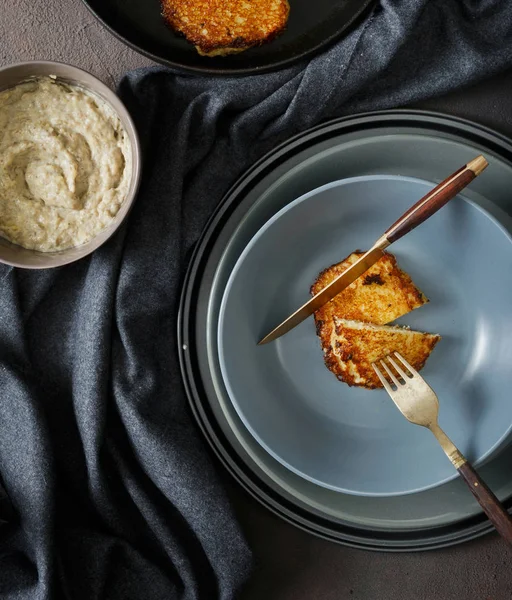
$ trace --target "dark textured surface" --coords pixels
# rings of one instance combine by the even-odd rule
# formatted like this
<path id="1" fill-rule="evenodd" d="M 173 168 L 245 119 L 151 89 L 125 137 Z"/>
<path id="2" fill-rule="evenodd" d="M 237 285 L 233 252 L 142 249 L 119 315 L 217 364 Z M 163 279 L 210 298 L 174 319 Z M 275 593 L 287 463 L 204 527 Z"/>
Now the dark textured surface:
<path id="1" fill-rule="evenodd" d="M 390 30 L 385 40 L 367 38 L 367 55 L 354 38 L 343 61 L 316 63 L 330 75 L 322 82 L 314 79 L 314 70 L 288 72 L 259 81 L 255 95 L 250 81 L 199 82 L 185 77 L 167 78 L 161 96 L 154 93 L 162 75 L 140 75 L 122 90 L 137 115 L 148 153 L 148 177 L 126 231 L 91 259 L 53 273 L 25 275 L 3 268 L 1 289 L 2 363 L 10 367 L 2 372 L 0 466 L 9 491 L 21 511 L 24 532 L 1 539 L 0 595 L 7 598 L 57 597 L 55 567 L 59 564 L 69 598 L 162 598 L 186 584 L 189 599 L 202 590 L 204 599 L 220 596 L 212 587 L 216 574 L 229 590 L 237 570 L 227 562 L 232 555 L 244 562 L 243 546 L 229 522 L 216 509 L 224 500 L 214 481 L 192 498 L 177 481 L 192 483 L 194 470 L 203 471 L 204 454 L 190 453 L 192 469 L 172 460 L 178 455 L 161 446 L 172 424 L 174 443 L 186 436 L 189 448 L 201 446 L 189 429 L 188 416 L 180 402 L 170 411 L 163 397 L 166 387 L 180 387 L 168 366 L 175 355 L 171 344 L 161 346 L 149 332 L 172 339 L 179 273 L 162 264 L 162 251 L 183 267 L 187 248 L 203 226 L 205 215 L 195 202 L 207 191 L 212 206 L 237 172 L 277 140 L 330 115 L 371 107 L 395 106 L 447 91 L 473 78 L 482 78 L 511 64 L 510 15 L 498 17 L 480 45 L 494 57 L 484 60 L 470 49 L 475 38 L 468 7 L 478 12 L 481 22 L 491 18 L 493 2 L 454 2 L 460 21 L 450 21 L 438 1 L 428 13 L 404 8 L 410 26 L 421 17 L 428 26 L 450 30 L 463 23 L 463 34 L 455 39 L 464 53 L 450 67 L 434 72 L 434 53 L 444 56 L 451 43 L 436 47 L 426 35 L 422 42 L 425 58 L 401 39 L 403 31 L 391 6 L 387 4 Z M 495 535 L 464 546 L 423 554 L 392 555 L 361 552 L 323 542 L 285 524 L 255 504 L 234 483 L 225 480 L 259 566 L 243 594 L 246 599 L 465 600 L 508 600 L 512 595 L 512 554 Z M 77 0 L 9 1 L 0 16 L 0 63 L 32 58 L 58 58 L 89 69 L 111 84 L 125 70 L 147 62 L 104 33 Z M 450 96 L 422 102 L 421 106 L 467 116 L 512 135 L 511 73 Z M 168 507 L 170 498 L 190 523 L 198 511 L 211 511 L 211 519 L 200 519 L 189 546 L 190 530 L 179 527 L 180 517 Z M 111 396 L 101 382 L 111 353 L 119 368 L 112 372 Z M 416 57 L 404 72 L 398 60 L 386 64 L 386 53 L 396 48 L 400 57 Z M 356 83 L 361 62 L 368 62 L 364 92 Z M 54 519 L 50 518 L 55 481 L 61 488 Z M 178 208 L 185 170 L 187 211 Z M 154 136 L 164 125 L 172 135 L 159 143 Z M 281 85 L 285 93 L 277 103 L 266 100 Z M 155 203 L 164 201 L 167 209 L 157 223 Z M 201 153 L 183 154 L 186 137 Z M 342 89 L 330 94 L 332 82 L 344 77 Z M 196 581 L 180 581 L 176 573 L 196 575 Z M 198 164 L 217 175 L 205 181 Z M 217 571 L 200 558 L 208 553 Z M 405 83 L 413 77 L 419 83 L 413 90 Z M 207 113 L 210 125 L 196 126 Z M 162 123 L 161 108 L 172 114 Z M 149 179 L 158 169 L 167 176 Z M 180 256 L 177 248 L 186 224 Z M 46 426 L 31 429 L 34 420 Z M 312 88 L 317 102 L 310 106 Z M 230 162 L 220 160 L 229 150 Z M 49 545 L 58 542 L 56 555 Z M 115 333 L 110 343 L 109 325 Z"/>

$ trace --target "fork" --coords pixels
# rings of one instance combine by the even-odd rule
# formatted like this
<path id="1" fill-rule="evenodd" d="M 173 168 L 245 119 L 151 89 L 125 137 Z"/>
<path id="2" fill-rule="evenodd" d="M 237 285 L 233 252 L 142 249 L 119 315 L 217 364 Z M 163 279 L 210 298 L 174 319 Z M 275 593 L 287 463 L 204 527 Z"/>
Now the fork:
<path id="1" fill-rule="evenodd" d="M 399 353 L 395 352 L 396 361 L 391 355 L 386 357 L 391 366 L 396 370 L 398 378 L 385 361 L 381 359 L 380 364 L 392 383 L 387 380 L 382 370 L 375 363 L 372 365 L 383 386 L 401 412 L 411 423 L 428 428 L 434 435 L 445 453 L 466 483 L 487 516 L 501 536 L 512 545 L 512 519 L 495 495 L 480 477 L 471 465 L 439 426 L 438 422 L 439 402 L 436 394 L 423 378 Z"/>

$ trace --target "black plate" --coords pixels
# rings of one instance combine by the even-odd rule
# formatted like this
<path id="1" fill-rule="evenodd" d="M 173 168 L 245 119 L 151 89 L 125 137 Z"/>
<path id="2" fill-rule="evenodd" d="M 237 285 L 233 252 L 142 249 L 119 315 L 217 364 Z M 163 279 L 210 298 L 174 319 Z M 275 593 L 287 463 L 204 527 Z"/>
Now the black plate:
<path id="1" fill-rule="evenodd" d="M 158 62 L 177 68 L 198 73 L 228 75 L 257 73 L 281 68 L 299 60 L 307 58 L 333 42 L 346 32 L 376 0 L 290 0 L 291 9 L 287 29 L 283 34 L 269 44 L 234 55 L 222 58 L 200 57 L 194 47 L 167 27 L 161 14 L 161 0 L 83 0 L 91 11 L 112 33 L 136 50 Z"/>
<path id="2" fill-rule="evenodd" d="M 510 174 L 512 163 L 512 146 L 510 140 L 486 128 L 464 120 L 422 111 L 386 111 L 342 119 L 325 124 L 297 136 L 275 149 L 259 161 L 237 182 L 219 205 L 196 248 L 184 285 L 178 325 L 180 357 L 183 377 L 192 410 L 203 433 L 220 460 L 242 486 L 264 505 L 289 522 L 321 537 L 344 544 L 365 549 L 395 551 L 425 550 L 454 544 L 478 537 L 492 530 L 492 525 L 478 509 L 472 517 L 455 519 L 443 525 L 425 528 L 379 529 L 332 517 L 323 511 L 316 510 L 269 477 L 266 469 L 234 432 L 236 414 L 227 420 L 221 407 L 222 392 L 213 373 L 207 350 L 211 343 L 208 306 L 211 300 L 214 279 L 223 254 L 239 224 L 248 222 L 247 215 L 258 210 L 256 204 L 264 192 L 285 176 L 293 177 L 298 165 L 312 163 L 320 153 L 329 153 L 340 138 L 356 144 L 375 135 L 387 137 L 394 134 L 413 137 L 433 136 L 441 141 L 447 139 L 493 158 L 496 169 L 499 164 Z M 502 465 L 512 457 L 512 447 L 482 469 L 482 473 L 508 508 L 512 506 L 512 499 L 508 492 L 499 491 L 500 481 L 506 480 L 506 490 L 511 486 Z M 508 187 L 488 178 L 484 188 L 494 197 L 509 200 Z M 381 172 L 395 171 L 402 163 L 399 157 L 388 153 L 382 157 Z M 348 158 L 345 164 L 339 167 L 339 177 L 349 176 L 363 168 L 359 161 Z M 415 161 L 425 160 L 421 148 L 413 143 L 409 149 Z M 314 188 L 323 183 L 324 174 L 318 173 L 318 181 L 310 181 Z M 430 162 L 442 162 L 442 158 L 434 153 Z M 305 191 L 297 188 L 289 193 L 299 195 Z M 339 165 L 338 159 L 332 154 L 332 164 Z M 436 181 L 436 175 L 428 173 L 429 178 Z M 403 175 L 412 175 L 406 169 Z M 407 508 L 404 500 L 404 518 Z"/>

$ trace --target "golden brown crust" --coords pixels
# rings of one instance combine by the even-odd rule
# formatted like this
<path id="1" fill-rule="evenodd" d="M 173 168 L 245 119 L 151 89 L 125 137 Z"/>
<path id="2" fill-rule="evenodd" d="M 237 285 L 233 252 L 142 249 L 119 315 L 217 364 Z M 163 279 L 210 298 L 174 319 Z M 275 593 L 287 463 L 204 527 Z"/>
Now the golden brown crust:
<path id="1" fill-rule="evenodd" d="M 331 322 L 323 324 L 320 328 L 319 334 L 323 340 L 329 340 L 327 344 L 323 346 L 325 362 L 328 369 L 335 374 L 337 378 L 351 386 L 357 386 L 369 389 L 381 388 L 382 384 L 372 368 L 373 363 L 394 352 L 398 352 L 418 371 L 422 369 L 431 352 L 441 337 L 437 335 L 413 331 L 405 328 L 394 326 L 377 326 L 370 324 L 335 318 Z"/>
<path id="2" fill-rule="evenodd" d="M 162 0 L 163 16 L 173 29 L 183 34 L 196 48 L 201 55 L 210 56 L 220 56 L 239 52 L 254 46 L 270 41 L 284 30 L 289 14 L 289 5 L 287 0 L 232 0 L 228 3 L 224 0 Z"/>
<path id="3" fill-rule="evenodd" d="M 315 323 L 332 320 L 334 316 L 341 318 L 379 324 L 387 324 L 428 302 L 427 298 L 413 283 L 409 275 L 398 267 L 395 256 L 390 253 L 385 253 L 383 257 L 378 261 L 364 274 L 315 313 Z M 360 252 L 354 252 L 341 262 L 330 267 L 321 272 L 311 288 L 311 294 L 315 295 L 364 254 Z"/>
<path id="4" fill-rule="evenodd" d="M 393 321 L 428 302 L 427 298 L 414 284 L 408 274 L 399 268 L 395 256 L 386 252 L 383 257 L 365 273 L 323 307 L 315 313 L 316 330 L 320 339 L 326 365 L 338 378 L 349 385 L 374 389 L 382 386 L 372 367 L 372 363 L 397 350 L 418 370 L 422 368 L 440 336 L 411 331 L 405 328 L 385 326 Z M 358 251 L 348 256 L 345 260 L 322 271 L 311 288 L 311 295 L 316 294 L 347 268 L 361 257 L 363 253 Z"/>

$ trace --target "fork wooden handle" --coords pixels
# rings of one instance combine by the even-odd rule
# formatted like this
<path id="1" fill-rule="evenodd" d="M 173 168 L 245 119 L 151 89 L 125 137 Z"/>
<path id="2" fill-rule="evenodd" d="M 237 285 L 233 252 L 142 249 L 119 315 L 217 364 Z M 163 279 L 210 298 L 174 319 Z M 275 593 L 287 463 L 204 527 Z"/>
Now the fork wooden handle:
<path id="1" fill-rule="evenodd" d="M 512 518 L 505 509 L 498 499 L 481 478 L 469 462 L 466 462 L 458 468 L 458 472 L 466 483 L 493 525 L 500 534 L 508 543 L 512 545 Z"/>
<path id="2" fill-rule="evenodd" d="M 498 499 L 485 483 L 474 469 L 440 427 L 437 422 L 430 423 L 429 428 L 439 442 L 445 453 L 466 483 L 487 516 L 500 534 L 508 543 L 512 545 L 512 519 Z"/>
<path id="3" fill-rule="evenodd" d="M 454 173 L 442 182 L 421 199 L 413 206 L 385 232 L 384 236 L 390 244 L 394 242 L 409 232 L 422 223 L 440 209 L 450 200 L 453 198 L 484 170 L 488 164 L 485 158 L 480 155 Z"/>

